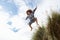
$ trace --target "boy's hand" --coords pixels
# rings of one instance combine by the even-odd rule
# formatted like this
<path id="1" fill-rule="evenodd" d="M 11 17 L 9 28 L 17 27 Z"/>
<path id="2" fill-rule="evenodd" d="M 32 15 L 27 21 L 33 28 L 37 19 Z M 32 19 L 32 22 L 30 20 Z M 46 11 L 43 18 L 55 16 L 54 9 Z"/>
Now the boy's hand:
<path id="1" fill-rule="evenodd" d="M 33 13 L 36 11 L 37 7 L 36 5 L 36 7 L 33 11 Z"/>
<path id="2" fill-rule="evenodd" d="M 36 8 L 37 10 L 37 5 Z"/>

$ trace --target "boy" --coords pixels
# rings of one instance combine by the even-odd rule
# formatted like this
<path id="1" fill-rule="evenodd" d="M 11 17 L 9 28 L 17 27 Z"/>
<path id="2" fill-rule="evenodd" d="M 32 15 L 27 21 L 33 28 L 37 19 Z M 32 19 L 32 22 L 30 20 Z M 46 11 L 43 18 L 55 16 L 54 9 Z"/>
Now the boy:
<path id="1" fill-rule="evenodd" d="M 37 6 L 33 11 L 30 9 L 26 11 L 27 15 L 26 20 L 29 19 L 30 21 L 28 24 L 31 29 L 31 32 L 33 28 L 32 28 L 31 24 L 35 22 L 36 22 L 38 26 L 37 18 L 34 17 L 34 14 L 37 8 Z"/>

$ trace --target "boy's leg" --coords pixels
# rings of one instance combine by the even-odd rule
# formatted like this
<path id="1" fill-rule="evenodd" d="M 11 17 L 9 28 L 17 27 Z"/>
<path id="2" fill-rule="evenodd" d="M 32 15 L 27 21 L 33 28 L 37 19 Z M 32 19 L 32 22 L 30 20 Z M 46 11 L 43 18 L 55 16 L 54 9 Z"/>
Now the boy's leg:
<path id="1" fill-rule="evenodd" d="M 35 20 L 37 24 L 38 25 L 39 25 L 36 17 Z"/>
<path id="2" fill-rule="evenodd" d="M 31 28 L 31 32 L 32 30 L 33 29 L 31 25 L 33 22 L 31 20 L 29 23 L 29 27 Z"/>
<path id="3" fill-rule="evenodd" d="M 32 27 L 30 23 L 29 26 L 31 28 L 31 32 L 33 28 Z"/>
<path id="4" fill-rule="evenodd" d="M 37 25 L 39 25 L 37 19 L 38 18 L 35 18 L 29 22 L 29 27 L 31 28 L 31 32 L 33 28 L 32 28 L 31 24 L 35 22 L 36 20 Z"/>
<path id="5" fill-rule="evenodd" d="M 37 18 L 35 18 L 36 23 L 38 27 L 39 29 L 40 27 L 40 25 L 38 23 Z"/>

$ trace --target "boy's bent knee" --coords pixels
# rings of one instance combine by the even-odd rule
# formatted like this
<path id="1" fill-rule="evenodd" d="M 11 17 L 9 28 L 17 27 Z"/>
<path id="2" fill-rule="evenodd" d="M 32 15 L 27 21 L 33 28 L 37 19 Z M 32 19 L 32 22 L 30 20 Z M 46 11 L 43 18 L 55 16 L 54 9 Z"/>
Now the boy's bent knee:
<path id="1" fill-rule="evenodd" d="M 38 20 L 36 19 L 38 18 L 34 18 L 34 21 Z"/>

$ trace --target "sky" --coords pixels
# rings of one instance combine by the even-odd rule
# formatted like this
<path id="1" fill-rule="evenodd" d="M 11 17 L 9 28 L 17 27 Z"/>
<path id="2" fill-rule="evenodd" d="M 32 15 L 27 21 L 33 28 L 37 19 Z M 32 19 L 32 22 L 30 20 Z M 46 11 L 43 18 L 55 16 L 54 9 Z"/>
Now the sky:
<path id="1" fill-rule="evenodd" d="M 32 25 L 33 29 L 34 30 L 30 31 L 30 28 L 27 23 L 28 23 L 28 20 L 25 20 L 26 16 L 27 18 L 26 11 L 26 10 L 31 9 L 33 10 L 37 5 L 37 11 L 36 9 L 34 16 L 35 14 L 35 16 L 38 20 L 39 25 L 42 26 L 42 25 L 46 26 L 47 24 L 47 20 L 48 14 L 51 18 L 51 10 L 56 11 L 58 11 L 59 13 L 60 9 L 60 0 L 28 0 L 30 1 L 26 0 L 0 0 L 0 40 L 31 40 L 33 34 L 36 30 L 38 27 L 39 26 L 35 24 L 37 23 L 33 23 Z M 47 11 L 47 12 L 46 13 L 46 11 Z"/>

